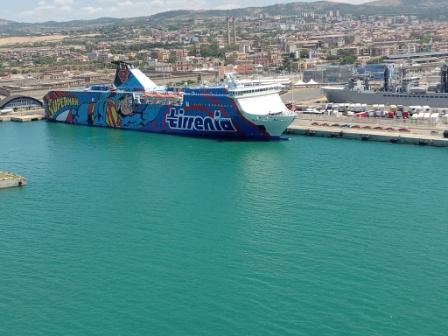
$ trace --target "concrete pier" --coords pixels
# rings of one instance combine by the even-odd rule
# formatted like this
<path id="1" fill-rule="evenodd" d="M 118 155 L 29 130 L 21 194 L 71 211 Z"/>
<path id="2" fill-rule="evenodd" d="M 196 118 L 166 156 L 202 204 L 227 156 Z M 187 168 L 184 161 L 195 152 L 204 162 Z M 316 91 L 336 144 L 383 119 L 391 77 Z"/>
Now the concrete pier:
<path id="1" fill-rule="evenodd" d="M 11 116 L 10 120 L 12 121 L 21 122 L 25 122 L 42 120 L 44 119 L 44 115 L 34 114 L 32 115 Z"/>
<path id="2" fill-rule="evenodd" d="M 448 139 L 444 138 L 440 135 L 431 135 L 418 133 L 414 133 L 411 131 L 402 132 L 392 131 L 381 131 L 373 129 L 351 128 L 344 128 L 328 126 L 314 125 L 301 125 L 297 123 L 294 123 L 287 129 L 287 133 L 313 136 L 353 139 L 365 141 L 370 141 L 387 142 L 399 144 L 411 144 L 425 146 L 448 147 Z"/>
<path id="3" fill-rule="evenodd" d="M 6 172 L 0 172 L 0 189 L 19 187 L 25 186 L 27 183 L 26 179 L 18 175 L 12 173 Z"/>
<path id="4" fill-rule="evenodd" d="M 0 122 L 5 121 L 25 122 L 36 121 L 45 119 L 44 110 L 42 109 L 34 109 L 30 110 L 23 110 L 0 114 Z"/>

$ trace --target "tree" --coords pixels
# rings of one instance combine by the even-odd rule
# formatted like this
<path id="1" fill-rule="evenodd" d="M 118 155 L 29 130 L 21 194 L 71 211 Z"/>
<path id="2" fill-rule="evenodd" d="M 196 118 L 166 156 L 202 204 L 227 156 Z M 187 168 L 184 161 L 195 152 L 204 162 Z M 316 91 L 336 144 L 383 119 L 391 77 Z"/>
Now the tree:
<path id="1" fill-rule="evenodd" d="M 280 68 L 280 70 L 283 70 L 291 72 L 292 70 L 292 61 L 293 61 L 295 57 L 294 53 L 290 53 L 292 54 L 287 54 L 283 56 L 282 65 Z"/>
<path id="2" fill-rule="evenodd" d="M 354 64 L 356 62 L 357 58 L 354 56 L 345 56 L 341 58 L 340 63 L 340 64 L 344 65 L 349 64 Z"/>
<path id="3" fill-rule="evenodd" d="M 170 52 L 169 63 L 174 64 L 177 62 L 177 56 L 175 52 Z"/>
<path id="4" fill-rule="evenodd" d="M 384 59 L 383 57 L 378 57 L 380 58 L 369 59 L 371 60 L 367 61 L 367 64 L 379 64 L 383 63 Z"/>
<path id="5" fill-rule="evenodd" d="M 421 36 L 420 41 L 423 44 L 427 44 L 431 42 L 431 35 L 427 33 L 426 33 Z"/>
<path id="6" fill-rule="evenodd" d="M 305 58 L 309 58 L 309 50 L 307 49 L 304 49 L 300 50 L 300 58 L 307 59 Z"/>
<path id="7" fill-rule="evenodd" d="M 220 58 L 224 58 L 225 54 L 224 50 L 219 48 L 218 42 L 214 42 L 209 45 L 201 45 L 200 50 L 200 52 L 201 56 L 206 57 Z"/>

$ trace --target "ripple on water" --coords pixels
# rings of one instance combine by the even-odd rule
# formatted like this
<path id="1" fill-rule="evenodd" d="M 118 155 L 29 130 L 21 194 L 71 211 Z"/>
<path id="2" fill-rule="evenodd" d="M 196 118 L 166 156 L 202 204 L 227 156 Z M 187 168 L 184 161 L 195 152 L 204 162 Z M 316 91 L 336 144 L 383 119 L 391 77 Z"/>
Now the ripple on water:
<path id="1" fill-rule="evenodd" d="M 301 137 L 282 142 L 226 142 L 41 123 L 19 124 L 0 124 L 0 169 L 17 171 L 31 182 L 27 187 L 0 193 L 0 301 L 0 334 L 5 335 L 32 334 L 38 335 L 59 334 L 83 335 L 95 333 L 137 335 L 147 334 L 164 335 L 280 335 L 441 335 L 448 329 L 446 314 L 448 310 L 447 223 L 448 207 L 445 194 L 448 186 L 446 152 L 442 149 Z"/>

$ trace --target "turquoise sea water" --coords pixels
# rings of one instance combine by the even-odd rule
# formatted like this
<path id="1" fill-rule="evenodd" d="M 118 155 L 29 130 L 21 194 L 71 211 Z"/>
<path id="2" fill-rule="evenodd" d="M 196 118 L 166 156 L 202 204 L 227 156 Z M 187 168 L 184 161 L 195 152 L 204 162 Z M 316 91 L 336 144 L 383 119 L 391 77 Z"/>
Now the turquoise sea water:
<path id="1" fill-rule="evenodd" d="M 446 149 L 294 136 L 290 142 L 227 142 L 35 122 L 26 124 L 0 123 L 0 170 L 14 171 L 27 177 L 30 184 L 26 188 L 0 191 L 0 335 L 355 335 L 446 335 L 448 331 L 448 155 Z"/>

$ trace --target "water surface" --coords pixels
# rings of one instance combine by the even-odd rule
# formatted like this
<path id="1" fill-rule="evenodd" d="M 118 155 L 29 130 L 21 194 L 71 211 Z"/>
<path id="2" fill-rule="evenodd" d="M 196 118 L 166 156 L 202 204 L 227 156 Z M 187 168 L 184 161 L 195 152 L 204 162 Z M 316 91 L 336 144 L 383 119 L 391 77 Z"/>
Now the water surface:
<path id="1" fill-rule="evenodd" d="M 448 154 L 446 149 L 320 138 L 292 137 L 291 141 L 271 142 L 229 142 L 36 122 L 26 124 L 0 123 L 0 170 L 10 170 L 28 177 L 29 186 L 0 192 L 0 335 L 446 335 L 448 324 Z"/>

